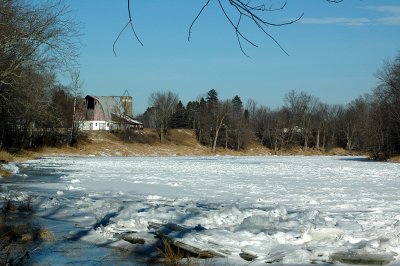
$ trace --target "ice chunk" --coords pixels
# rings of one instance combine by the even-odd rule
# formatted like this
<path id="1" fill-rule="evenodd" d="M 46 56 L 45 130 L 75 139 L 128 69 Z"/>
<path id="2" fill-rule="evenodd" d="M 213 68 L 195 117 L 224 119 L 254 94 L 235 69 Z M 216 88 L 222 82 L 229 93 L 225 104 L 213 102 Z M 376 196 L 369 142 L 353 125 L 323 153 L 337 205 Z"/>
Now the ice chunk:
<path id="1" fill-rule="evenodd" d="M 254 215 L 256 216 L 252 216 L 245 218 L 238 228 L 240 230 L 245 230 L 250 232 L 254 234 L 257 234 L 271 229 L 272 225 L 271 227 L 270 217 L 266 216 L 258 215 Z"/>
<path id="2" fill-rule="evenodd" d="M 333 253 L 330 257 L 333 263 L 337 262 L 351 264 L 374 265 L 385 265 L 390 263 L 394 258 L 393 254 L 385 253 L 375 253 L 377 254 L 359 252 L 349 250 L 351 251 L 339 252 Z"/>
<path id="3" fill-rule="evenodd" d="M 310 229 L 305 232 L 303 236 L 303 237 L 304 242 L 307 242 L 315 240 L 319 241 L 322 240 L 333 240 L 337 238 L 342 232 L 340 229 L 336 228 L 320 228 L 318 229 Z"/>
<path id="4" fill-rule="evenodd" d="M 70 191 L 81 191 L 86 189 L 82 187 L 75 187 L 71 185 L 67 185 L 69 186 L 66 186 L 65 190 Z"/>
<path id="5" fill-rule="evenodd" d="M 4 164 L 0 165 L 0 166 L 2 169 L 11 173 L 14 175 L 18 174 L 19 172 L 19 170 L 18 165 L 17 167 L 14 163 L 10 163 L 8 164 Z"/>

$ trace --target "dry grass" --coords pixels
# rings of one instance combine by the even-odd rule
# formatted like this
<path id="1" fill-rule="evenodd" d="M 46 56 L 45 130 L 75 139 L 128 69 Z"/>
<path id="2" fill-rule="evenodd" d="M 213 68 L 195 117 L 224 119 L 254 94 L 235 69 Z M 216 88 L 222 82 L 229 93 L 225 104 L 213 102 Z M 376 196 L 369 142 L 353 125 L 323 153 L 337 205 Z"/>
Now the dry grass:
<path id="1" fill-rule="evenodd" d="M 280 150 L 273 154 L 280 155 L 289 155 L 287 156 L 293 155 L 314 156 L 326 155 L 335 156 L 357 155 L 367 155 L 360 152 L 356 152 L 348 151 L 342 148 L 332 148 L 325 150 L 321 148 L 317 149 L 318 148 L 308 148 L 306 149 L 302 147 L 298 146 L 297 147 L 293 147 L 288 149 Z"/>
<path id="2" fill-rule="evenodd" d="M 6 215 L 10 212 L 14 212 L 14 211 L 18 210 L 18 206 L 12 201 L 11 200 L 6 198 L 5 200 L 4 198 L 4 202 L 2 208 L 2 210 L 1 208 L 3 214 Z"/>
<path id="3" fill-rule="evenodd" d="M 206 263 L 202 264 L 200 263 L 200 259 L 191 257 L 187 252 L 181 249 L 176 247 L 172 244 L 171 240 L 164 236 L 165 235 L 160 235 L 160 238 L 162 242 L 162 249 L 161 251 L 163 255 L 164 259 L 163 264 L 167 266 L 195 266 L 206 265 Z M 208 262 L 208 260 L 204 260 L 204 262 Z"/>
<path id="4" fill-rule="evenodd" d="M 173 248 L 171 244 L 171 242 L 168 238 L 161 236 L 162 246 L 162 252 L 164 257 L 165 263 L 165 265 L 179 266 L 182 265 L 182 259 L 185 257 L 183 252 L 181 250 Z"/>
<path id="5" fill-rule="evenodd" d="M 8 171 L 4 170 L 0 168 L 0 177 L 8 177 L 13 176 L 11 175 L 13 174 Z"/>
<path id="6" fill-rule="evenodd" d="M 162 143 L 158 141 L 147 143 L 143 143 L 122 141 L 119 137 L 111 133 L 102 131 L 92 132 L 87 132 L 87 141 L 80 143 L 73 147 L 68 147 L 52 148 L 46 147 L 28 154 L 29 157 L 47 156 L 78 155 L 113 156 L 211 156 L 216 154 L 211 152 L 211 148 L 200 145 L 197 140 L 193 130 L 180 129 L 169 130 L 164 141 Z M 217 154 L 220 155 L 244 156 L 249 155 L 270 155 L 270 150 L 255 142 L 252 142 L 247 150 L 243 151 L 226 150 L 222 148 L 217 149 Z M 149 139 L 153 139 L 158 133 L 153 129 L 145 129 L 142 133 Z"/>
<path id="7" fill-rule="evenodd" d="M 4 161 L 11 162 L 14 160 L 14 156 L 9 153 L 9 152 L 2 150 L 0 150 L 0 161 Z"/>
<path id="8" fill-rule="evenodd" d="M 23 151 L 16 155 L 16 160 L 21 161 L 36 158 L 42 156 L 82 155 L 111 156 L 210 156 L 214 155 L 245 156 L 268 155 L 274 154 L 271 150 L 263 146 L 255 139 L 250 140 L 247 149 L 238 151 L 222 148 L 218 148 L 216 153 L 211 153 L 211 148 L 200 145 L 193 130 L 183 129 L 179 129 L 169 130 L 167 134 L 164 142 L 154 141 L 157 136 L 156 130 L 152 129 L 145 129 L 138 134 L 143 134 L 143 139 L 148 140 L 153 140 L 148 143 L 129 141 L 130 142 L 123 141 L 117 136 L 109 132 L 101 131 L 85 132 L 82 139 L 73 147 L 68 146 L 60 147 L 45 147 L 37 150 L 27 151 Z M 327 154 L 319 150 L 313 149 L 304 150 L 300 148 L 280 151 L 276 155 L 318 155 Z M 332 154 L 345 154 L 345 151 L 337 151 Z"/>
<path id="9" fill-rule="evenodd" d="M 55 241 L 55 235 L 50 231 L 45 228 L 36 227 L 33 223 L 33 219 L 31 202 L 32 198 L 29 197 L 22 201 L 16 201 L 9 198 L 3 198 L 1 204 L 2 205 L 0 217 L 0 265 L 25 265 L 34 247 L 44 241 Z"/>
<path id="10" fill-rule="evenodd" d="M 45 228 L 40 228 L 38 234 L 39 237 L 42 241 L 53 242 L 57 239 L 56 238 L 53 232 L 52 232 Z"/>
<path id="11" fill-rule="evenodd" d="M 276 155 L 300 155 L 309 156 L 327 154 L 325 153 L 321 149 L 309 148 L 305 149 L 302 147 L 297 146 L 297 147 L 288 148 L 286 149 L 280 150 L 276 152 Z"/>
<path id="12" fill-rule="evenodd" d="M 206 147 L 199 144 L 194 131 L 187 129 L 173 129 L 168 131 L 164 142 L 158 141 L 158 136 L 156 130 L 152 129 L 145 129 L 138 133 L 139 137 L 130 141 L 124 141 L 115 134 L 104 131 L 83 132 L 77 144 L 73 146 L 51 147 L 44 147 L 36 150 L 22 151 L 15 155 L 0 151 L 0 160 L 3 156 L 7 161 L 23 161 L 37 158 L 43 156 L 75 156 L 73 155 L 82 156 L 92 155 L 99 156 L 211 156 L 216 155 L 227 156 L 255 156 L 259 155 L 263 156 L 272 154 L 277 155 L 306 155 L 310 156 L 317 155 L 354 155 L 343 149 L 337 148 L 326 151 L 319 149 L 310 148 L 305 150 L 300 147 L 284 150 L 280 150 L 276 153 L 260 144 L 255 138 L 251 139 L 247 145 L 247 149 L 238 151 L 221 148 L 217 148 L 217 153 L 212 153 L 210 147 Z"/>
<path id="13" fill-rule="evenodd" d="M 14 161 L 14 156 L 12 155 L 8 152 L 3 150 L 0 150 L 0 177 L 7 177 L 12 176 L 12 173 L 1 168 L 1 164 L 4 163 L 10 162 Z"/>
<path id="14" fill-rule="evenodd" d="M 113 134 L 106 132 L 90 132 L 89 134 L 90 143 L 86 143 L 85 145 L 79 145 L 75 150 L 76 154 L 90 154 L 104 156 L 157 156 L 180 155 L 205 155 L 210 154 L 209 149 L 198 144 L 194 135 L 191 131 L 183 130 L 184 131 L 177 130 L 175 131 L 170 131 L 163 143 L 157 141 L 149 143 L 125 142 Z M 151 129 L 145 129 L 142 133 L 148 136 L 153 136 L 157 133 Z"/>
<path id="15" fill-rule="evenodd" d="M 29 254 L 28 250 L 30 250 L 39 243 L 43 241 L 54 241 L 55 237 L 53 233 L 45 229 L 41 228 L 37 228 L 33 226 L 30 222 L 26 223 L 20 223 L 6 224 L 0 221 L 0 261 L 6 263 L 3 265 L 24 265 L 24 262 L 29 258 Z"/>
<path id="16" fill-rule="evenodd" d="M 398 154 L 391 156 L 392 157 L 388 160 L 391 162 L 400 163 L 400 154 Z"/>

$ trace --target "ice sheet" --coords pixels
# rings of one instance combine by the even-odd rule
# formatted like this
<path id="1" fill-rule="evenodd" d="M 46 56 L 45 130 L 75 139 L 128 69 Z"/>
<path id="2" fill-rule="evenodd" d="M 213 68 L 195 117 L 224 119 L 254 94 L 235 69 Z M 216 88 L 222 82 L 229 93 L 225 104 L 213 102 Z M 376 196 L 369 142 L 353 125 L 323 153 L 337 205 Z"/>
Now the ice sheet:
<path id="1" fill-rule="evenodd" d="M 28 162 L 19 166 L 21 171 L 34 168 L 38 171 L 52 171 L 55 176 L 54 182 L 32 183 L 26 187 L 54 191 L 52 199 L 42 200 L 39 211 L 42 216 L 48 215 L 57 207 L 54 218 L 73 221 L 81 229 L 80 238 L 93 243 L 111 243 L 115 246 L 137 248 L 137 244 L 129 244 L 118 239 L 118 235 L 129 232 L 139 234 L 150 245 L 157 230 L 161 230 L 172 239 L 205 250 L 212 250 L 226 256 L 220 264 L 244 264 L 243 253 L 255 258 L 252 264 L 278 263 L 289 264 L 331 263 L 335 253 L 351 252 L 393 257 L 392 264 L 400 263 L 400 164 L 371 162 L 361 157 L 306 157 L 302 156 L 286 157 L 220 157 L 50 157 Z"/>

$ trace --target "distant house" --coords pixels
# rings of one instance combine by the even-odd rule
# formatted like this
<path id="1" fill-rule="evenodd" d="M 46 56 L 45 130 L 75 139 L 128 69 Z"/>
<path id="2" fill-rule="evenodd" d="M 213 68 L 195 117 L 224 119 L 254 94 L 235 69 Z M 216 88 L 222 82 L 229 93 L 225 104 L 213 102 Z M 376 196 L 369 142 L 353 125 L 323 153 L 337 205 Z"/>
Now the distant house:
<path id="1" fill-rule="evenodd" d="M 80 107 L 80 114 L 78 118 L 79 122 L 79 126 L 81 130 L 101 130 L 114 131 L 128 129 L 140 130 L 143 129 L 143 123 L 133 119 L 132 106 L 132 97 L 127 95 L 123 96 L 99 96 L 87 95 L 82 103 Z"/>

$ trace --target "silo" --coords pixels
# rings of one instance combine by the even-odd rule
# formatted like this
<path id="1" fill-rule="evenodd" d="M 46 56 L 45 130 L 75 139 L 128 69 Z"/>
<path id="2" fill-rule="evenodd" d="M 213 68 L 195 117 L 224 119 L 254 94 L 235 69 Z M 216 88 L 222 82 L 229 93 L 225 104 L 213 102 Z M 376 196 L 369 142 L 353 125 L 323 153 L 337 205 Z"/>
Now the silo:
<path id="1" fill-rule="evenodd" d="M 130 96 L 122 96 L 120 97 L 122 108 L 123 106 L 124 114 L 125 114 L 131 117 L 133 117 L 133 114 L 132 109 L 133 111 L 132 102 L 132 97 Z"/>

